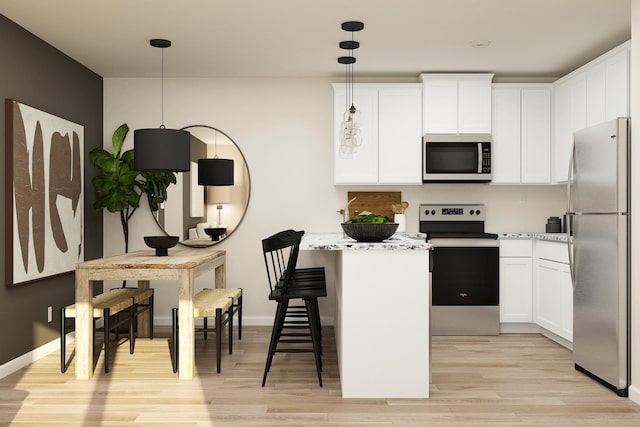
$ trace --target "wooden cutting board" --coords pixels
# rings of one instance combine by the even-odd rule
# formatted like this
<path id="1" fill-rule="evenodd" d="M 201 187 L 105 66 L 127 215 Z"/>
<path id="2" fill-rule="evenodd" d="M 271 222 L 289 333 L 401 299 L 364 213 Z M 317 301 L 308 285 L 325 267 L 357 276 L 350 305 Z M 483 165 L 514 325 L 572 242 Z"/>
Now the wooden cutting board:
<path id="1" fill-rule="evenodd" d="M 384 215 L 393 220 L 394 214 L 391 207 L 392 204 L 401 204 L 401 192 L 348 192 L 347 202 L 355 197 L 357 198 L 349 205 L 350 216 L 353 216 L 355 211 L 362 212 L 366 210 L 373 214 Z"/>

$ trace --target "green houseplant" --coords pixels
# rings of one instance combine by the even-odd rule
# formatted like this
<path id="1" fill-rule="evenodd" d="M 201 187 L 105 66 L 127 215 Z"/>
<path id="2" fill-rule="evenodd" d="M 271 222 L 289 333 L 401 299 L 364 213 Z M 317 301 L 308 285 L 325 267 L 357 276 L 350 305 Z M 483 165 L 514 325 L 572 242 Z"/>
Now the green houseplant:
<path id="1" fill-rule="evenodd" d="M 101 148 L 94 148 L 90 153 L 91 162 L 99 169 L 99 174 L 91 180 L 98 196 L 93 208 L 98 210 L 106 209 L 110 212 L 119 213 L 125 241 L 125 252 L 128 252 L 129 221 L 139 205 L 141 195 L 146 192 L 151 211 L 157 211 L 162 203 L 167 199 L 167 187 L 176 182 L 175 172 L 140 172 L 134 169 L 134 153 L 133 149 L 122 152 L 122 147 L 129 130 L 127 123 L 119 126 L 113 134 L 112 139 L 113 154 Z"/>

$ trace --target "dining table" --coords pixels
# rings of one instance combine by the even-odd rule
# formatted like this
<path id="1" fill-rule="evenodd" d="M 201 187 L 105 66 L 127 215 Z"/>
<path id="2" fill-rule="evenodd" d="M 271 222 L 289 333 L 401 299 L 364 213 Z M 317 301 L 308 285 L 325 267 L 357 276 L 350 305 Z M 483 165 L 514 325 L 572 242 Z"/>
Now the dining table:
<path id="1" fill-rule="evenodd" d="M 156 256 L 154 250 L 144 250 L 81 262 L 76 265 L 75 280 L 76 324 L 75 328 L 76 342 L 76 379 L 92 379 L 94 369 L 93 362 L 93 282 L 107 280 L 128 280 L 137 281 L 138 288 L 150 288 L 150 281 L 178 281 L 179 363 L 179 379 L 186 380 L 193 379 L 195 362 L 194 356 L 195 336 L 193 309 L 194 283 L 196 278 L 210 271 L 215 271 L 215 288 L 226 288 L 226 251 L 203 248 L 184 248 L 169 249 L 168 256 Z M 150 336 L 149 310 L 138 316 L 138 337 Z"/>

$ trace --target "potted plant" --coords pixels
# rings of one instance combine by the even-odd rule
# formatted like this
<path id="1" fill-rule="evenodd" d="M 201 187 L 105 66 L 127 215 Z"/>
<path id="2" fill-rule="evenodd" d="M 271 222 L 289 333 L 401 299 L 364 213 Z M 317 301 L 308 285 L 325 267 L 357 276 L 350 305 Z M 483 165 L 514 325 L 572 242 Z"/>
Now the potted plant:
<path id="1" fill-rule="evenodd" d="M 129 150 L 122 152 L 122 147 L 129 130 L 127 124 L 121 124 L 112 135 L 112 142 L 113 154 L 101 148 L 94 148 L 90 153 L 90 159 L 100 172 L 92 181 L 98 197 L 94 205 L 95 209 L 106 209 L 110 212 L 119 213 L 125 241 L 125 252 L 128 252 L 129 220 L 139 206 L 140 197 L 143 193 L 147 194 L 149 205 L 152 211 L 156 211 L 167 198 L 167 187 L 176 182 L 175 172 L 140 172 L 134 169 L 134 150 Z"/>

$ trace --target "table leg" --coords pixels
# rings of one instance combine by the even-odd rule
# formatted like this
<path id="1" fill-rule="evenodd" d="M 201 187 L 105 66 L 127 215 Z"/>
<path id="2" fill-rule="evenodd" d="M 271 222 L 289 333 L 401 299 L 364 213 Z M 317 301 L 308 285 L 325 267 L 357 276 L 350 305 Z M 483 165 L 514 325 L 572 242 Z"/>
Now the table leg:
<path id="1" fill-rule="evenodd" d="M 151 327 L 150 318 L 150 311 L 148 310 L 140 314 L 137 318 L 137 325 L 138 337 L 151 337 L 150 325 Z M 138 289 L 147 289 L 150 287 L 149 280 L 138 280 Z"/>
<path id="2" fill-rule="evenodd" d="M 77 269 L 75 276 L 76 319 L 75 322 L 75 339 L 76 379 L 90 379 L 93 374 L 93 328 L 92 283 L 88 278 L 87 272 L 82 269 Z"/>
<path id="3" fill-rule="evenodd" d="M 193 308 L 193 271 L 189 269 L 180 271 L 179 286 L 179 308 L 178 312 L 179 338 L 179 379 L 193 379 L 195 360 L 194 354 L 195 338 Z"/>
<path id="4" fill-rule="evenodd" d="M 218 288 L 226 288 L 226 260 L 223 260 L 222 264 L 215 268 L 215 287 Z"/>

